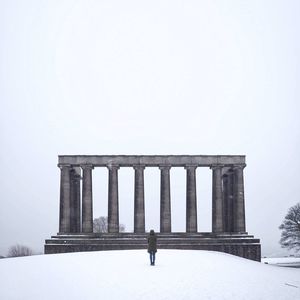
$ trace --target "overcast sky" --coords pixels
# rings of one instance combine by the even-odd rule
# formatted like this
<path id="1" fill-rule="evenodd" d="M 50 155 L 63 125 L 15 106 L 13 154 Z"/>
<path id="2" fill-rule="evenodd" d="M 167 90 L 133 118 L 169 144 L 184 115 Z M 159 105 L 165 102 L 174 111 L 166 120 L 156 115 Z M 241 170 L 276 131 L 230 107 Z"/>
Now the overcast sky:
<path id="1" fill-rule="evenodd" d="M 246 155 L 245 190 L 247 232 L 261 239 L 263 255 L 270 255 L 282 252 L 278 242 L 280 235 L 278 228 L 289 207 L 300 201 L 299 153 L 300 145 L 299 61 L 300 57 L 300 1 L 189 1 L 37 1 L 0 1 L 0 108 L 1 136 L 0 159 L 1 167 L 0 254 L 5 255 L 10 245 L 20 243 L 29 246 L 37 252 L 42 252 L 44 240 L 58 231 L 59 188 L 60 172 L 57 166 L 58 155 L 71 154 L 217 154 Z M 198 231 L 211 231 L 211 169 L 200 167 L 197 171 Z M 171 172 L 172 224 L 174 231 L 185 231 L 185 172 L 183 168 L 173 168 Z M 146 227 L 159 230 L 159 169 L 146 168 L 145 177 Z M 128 167 L 119 170 L 120 221 L 125 224 L 128 231 L 133 230 L 133 170 Z M 107 215 L 107 170 L 102 167 L 93 170 L 94 216 Z"/>

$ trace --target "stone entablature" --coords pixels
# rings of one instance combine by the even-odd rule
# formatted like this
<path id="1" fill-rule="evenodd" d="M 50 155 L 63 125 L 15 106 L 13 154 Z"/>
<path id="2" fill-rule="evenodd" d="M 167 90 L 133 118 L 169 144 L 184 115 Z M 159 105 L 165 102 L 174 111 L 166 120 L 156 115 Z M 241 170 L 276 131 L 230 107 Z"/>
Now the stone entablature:
<path id="1" fill-rule="evenodd" d="M 92 165 L 95 167 L 103 167 L 111 165 L 117 165 L 120 167 L 131 167 L 135 165 L 143 165 L 146 167 L 158 167 L 162 165 L 169 165 L 173 167 L 184 167 L 188 165 L 194 165 L 198 167 L 209 167 L 213 165 L 222 165 L 226 166 L 239 165 L 245 165 L 245 155 L 61 155 L 59 158 L 59 164 L 68 164 L 73 166 Z"/>

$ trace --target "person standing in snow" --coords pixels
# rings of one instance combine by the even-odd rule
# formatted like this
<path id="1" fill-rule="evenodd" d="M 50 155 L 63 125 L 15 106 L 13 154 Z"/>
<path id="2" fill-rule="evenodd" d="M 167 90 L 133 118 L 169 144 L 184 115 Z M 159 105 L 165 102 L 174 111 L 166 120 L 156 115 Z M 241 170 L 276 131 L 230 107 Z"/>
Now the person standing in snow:
<path id="1" fill-rule="evenodd" d="M 157 238 L 155 233 L 153 229 L 151 229 L 148 238 L 148 252 L 150 255 L 150 262 L 153 267 L 155 264 L 155 254 L 157 251 Z"/>

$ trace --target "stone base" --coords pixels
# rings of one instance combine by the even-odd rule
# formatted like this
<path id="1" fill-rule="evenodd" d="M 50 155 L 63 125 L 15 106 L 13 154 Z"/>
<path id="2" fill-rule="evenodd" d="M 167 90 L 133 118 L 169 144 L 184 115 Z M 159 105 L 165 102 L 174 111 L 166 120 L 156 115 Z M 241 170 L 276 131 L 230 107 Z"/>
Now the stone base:
<path id="1" fill-rule="evenodd" d="M 261 261 L 261 249 L 260 240 L 253 237 L 245 233 L 224 233 L 220 234 L 208 233 L 157 233 L 157 237 L 158 249 L 175 249 L 198 250 L 203 250 L 218 251 L 227 253 L 256 261 Z M 81 234 L 59 234 L 45 241 L 45 254 L 90 251 L 118 250 L 147 249 L 147 234 L 122 233 L 114 234 L 107 233 L 99 234 Z"/>

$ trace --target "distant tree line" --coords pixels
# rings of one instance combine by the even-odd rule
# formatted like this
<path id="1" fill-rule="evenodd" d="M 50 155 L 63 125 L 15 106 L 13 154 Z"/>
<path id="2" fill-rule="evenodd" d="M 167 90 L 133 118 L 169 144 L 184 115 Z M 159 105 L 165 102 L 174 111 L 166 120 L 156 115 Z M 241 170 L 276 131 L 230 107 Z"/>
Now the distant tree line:
<path id="1" fill-rule="evenodd" d="M 17 244 L 15 245 L 10 247 L 8 251 L 7 257 L 14 257 L 29 256 L 33 255 L 33 253 L 32 249 L 26 246 Z"/>

